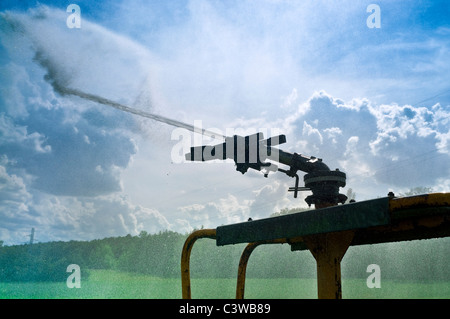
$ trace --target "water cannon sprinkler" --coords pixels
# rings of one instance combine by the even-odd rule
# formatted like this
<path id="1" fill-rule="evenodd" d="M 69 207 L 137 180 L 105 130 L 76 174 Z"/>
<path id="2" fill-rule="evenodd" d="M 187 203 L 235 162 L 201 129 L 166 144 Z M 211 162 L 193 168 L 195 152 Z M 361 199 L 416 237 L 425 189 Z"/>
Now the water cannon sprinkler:
<path id="1" fill-rule="evenodd" d="M 319 159 L 312 156 L 310 157 L 295 153 L 289 153 L 273 147 L 287 142 L 285 135 L 281 135 L 265 139 L 263 133 L 258 133 L 244 137 L 237 135 L 227 137 L 208 130 L 200 129 L 191 125 L 159 115 L 142 111 L 110 100 L 103 97 L 78 90 L 61 86 L 56 83 L 52 83 L 56 91 L 63 95 L 72 95 L 137 115 L 148 118 L 177 127 L 184 128 L 190 131 L 215 138 L 225 139 L 225 142 L 214 146 L 205 146 L 191 147 L 191 152 L 185 155 L 187 160 L 194 161 L 203 161 L 233 159 L 236 165 L 236 170 L 244 174 L 251 168 L 263 172 L 266 178 L 271 171 L 279 171 L 296 178 L 295 186 L 288 189 L 293 192 L 296 199 L 298 191 L 311 190 L 313 194 L 305 199 L 308 205 L 314 204 L 316 208 L 336 205 L 340 203 L 344 203 L 347 197 L 339 192 L 339 187 L 345 187 L 346 174 L 338 170 L 332 171 Z M 299 179 L 297 171 L 301 170 L 307 173 L 304 177 L 305 187 L 298 187 Z M 277 162 L 289 166 L 288 171 L 277 167 L 273 162 Z"/>
<path id="2" fill-rule="evenodd" d="M 129 113 L 148 118 L 173 126 L 186 129 L 190 131 L 215 138 L 225 139 L 225 142 L 214 146 L 205 146 L 191 147 L 191 152 L 185 155 L 186 159 L 192 161 L 203 161 L 233 159 L 236 165 L 236 170 L 244 174 L 251 168 L 263 172 L 266 178 L 271 171 L 279 171 L 296 178 L 295 186 L 288 189 L 293 192 L 296 199 L 298 191 L 311 190 L 313 194 L 305 199 L 308 205 L 315 204 L 316 208 L 336 205 L 345 202 L 347 197 L 339 192 L 339 187 L 345 187 L 346 175 L 338 170 L 332 171 L 323 163 L 321 159 L 283 151 L 272 146 L 286 143 L 285 134 L 265 139 L 263 133 L 258 133 L 244 137 L 237 135 L 227 137 L 208 130 L 198 128 L 192 125 L 188 124 L 156 114 L 150 113 L 127 106 L 94 94 L 87 93 L 76 89 L 65 87 L 56 82 L 51 82 L 56 91 L 63 95 L 71 95 L 115 108 Z M 299 187 L 299 178 L 297 172 L 299 170 L 307 173 L 304 177 L 305 187 Z M 288 171 L 277 167 L 273 162 L 277 162 L 289 166 Z"/>
<path id="3" fill-rule="evenodd" d="M 294 198 L 297 198 L 298 191 L 312 191 L 312 195 L 308 196 L 305 200 L 309 206 L 313 204 L 318 208 L 322 207 L 333 206 L 346 201 L 347 196 L 339 193 L 339 188 L 346 186 L 346 174 L 338 170 L 332 171 L 320 158 L 294 153 L 290 153 L 274 147 L 274 146 L 286 143 L 286 135 L 281 135 L 264 139 L 263 133 L 259 132 L 245 137 L 237 135 L 230 137 L 225 137 L 225 142 L 220 144 L 191 147 L 190 152 L 185 155 L 186 160 L 193 161 L 203 161 L 232 159 L 235 163 L 237 172 L 238 171 L 245 175 L 249 168 L 263 172 L 265 177 L 268 177 L 269 172 L 274 172 L 278 171 L 296 179 L 295 186 L 288 189 L 294 193 Z M 299 187 L 299 180 L 298 171 L 307 172 L 304 176 L 305 187 Z M 278 167 L 274 162 L 287 165 L 290 169 L 283 169 Z"/>

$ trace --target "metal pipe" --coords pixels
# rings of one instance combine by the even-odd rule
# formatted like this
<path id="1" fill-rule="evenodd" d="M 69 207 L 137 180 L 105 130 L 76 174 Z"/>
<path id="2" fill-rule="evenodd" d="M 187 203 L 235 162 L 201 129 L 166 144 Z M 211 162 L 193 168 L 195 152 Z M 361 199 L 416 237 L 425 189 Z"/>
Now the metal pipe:
<path id="1" fill-rule="evenodd" d="M 236 293 L 236 299 L 244 299 L 245 288 L 246 272 L 248 261 L 252 252 L 253 252 L 255 248 L 261 245 L 266 244 L 283 244 L 288 242 L 287 239 L 278 239 L 265 241 L 253 242 L 248 244 L 245 248 L 241 255 L 239 263 L 237 280 Z"/>
<path id="2" fill-rule="evenodd" d="M 267 152 L 268 156 L 267 158 L 278 162 L 288 166 L 295 169 L 295 171 L 299 170 L 308 173 L 315 171 L 330 171 L 329 167 L 318 158 L 312 156 L 310 157 L 301 154 L 295 153 L 291 153 L 275 148 L 271 147 L 267 147 Z"/>
<path id="3" fill-rule="evenodd" d="M 190 271 L 190 256 L 193 246 L 197 239 L 201 238 L 205 238 L 216 239 L 216 229 L 203 229 L 195 231 L 190 235 L 189 235 L 185 242 L 182 250 L 181 261 L 181 269 L 182 291 L 182 299 L 191 299 Z"/>
<path id="4" fill-rule="evenodd" d="M 305 188 L 312 191 L 313 194 L 305 199 L 309 206 L 313 204 L 331 203 L 332 204 L 344 203 L 346 199 L 345 195 L 339 194 L 339 188 L 345 186 L 346 174 L 337 170 L 333 171 L 319 158 L 312 156 L 307 156 L 296 153 L 290 153 L 271 146 L 285 143 L 286 139 L 284 135 L 277 136 L 264 140 L 263 133 L 258 133 L 244 137 L 236 135 L 232 137 L 226 137 L 224 143 L 212 146 L 201 146 L 191 147 L 191 152 L 185 155 L 186 159 L 192 161 L 206 161 L 218 159 L 233 159 L 236 165 L 236 170 L 244 174 L 250 169 L 276 171 L 278 166 L 266 161 L 267 159 L 289 166 L 289 170 L 277 169 L 291 177 L 298 177 L 297 171 L 302 171 L 308 173 L 304 176 Z M 294 190 L 294 196 L 295 198 L 299 189 L 297 179 Z M 263 176 L 268 177 L 267 172 Z"/>
<path id="5" fill-rule="evenodd" d="M 252 243 L 250 243 L 247 245 L 242 253 L 239 263 L 237 280 L 236 293 L 236 299 L 244 299 L 246 273 L 246 270 L 248 261 L 251 254 L 256 247 L 260 245 L 260 243 L 256 242 Z"/>

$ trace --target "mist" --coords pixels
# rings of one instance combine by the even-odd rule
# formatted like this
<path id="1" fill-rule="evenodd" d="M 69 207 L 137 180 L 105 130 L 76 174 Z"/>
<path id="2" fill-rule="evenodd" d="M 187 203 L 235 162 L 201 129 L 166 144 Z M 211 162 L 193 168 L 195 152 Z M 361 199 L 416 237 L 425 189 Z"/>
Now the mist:
<path id="1" fill-rule="evenodd" d="M 416 186 L 432 187 L 436 191 L 448 190 L 448 104 L 442 86 L 445 69 L 429 66 L 429 74 L 420 73 L 420 61 L 437 57 L 436 64 L 445 59 L 447 44 L 443 29 L 429 33 L 415 25 L 417 41 L 399 36 L 412 26 L 386 24 L 380 31 L 367 29 L 365 5 L 327 6 L 323 1 L 286 4 L 244 2 L 226 9 L 217 3 L 190 0 L 159 16 L 155 3 L 120 3 L 112 8 L 83 6 L 81 29 L 67 29 L 65 8 L 40 6 L 20 11 L 1 12 L 1 40 L 5 54 L 3 99 L 5 112 L 0 122 L 7 141 L 1 163 L 8 189 L 16 190 L 3 204 L 3 211 L 22 218 L 4 234 L 10 239 L 17 226 L 25 237 L 33 226 L 44 234 L 42 240 L 69 238 L 93 239 L 112 234 L 136 234 L 145 229 L 170 229 L 185 232 L 202 226 L 214 227 L 220 224 L 270 216 L 278 210 L 305 205 L 303 192 L 295 201 L 287 190 L 293 179 L 275 174 L 267 180 L 254 172 L 241 176 L 231 164 L 174 165 L 171 157 L 170 120 L 177 126 L 201 119 L 204 127 L 233 128 L 279 128 L 289 141 L 281 149 L 320 157 L 331 167 L 346 171 L 349 186 L 356 191 L 358 201 L 384 196 L 392 189 L 396 194 Z M 96 214 L 108 219 L 109 230 L 88 226 Z M 400 13 L 399 20 L 406 24 L 414 9 L 400 10 L 397 4 L 389 11 Z M 99 211 L 121 202 L 123 223 L 118 210 Z M 391 59 L 393 53 L 401 57 L 406 48 L 411 48 L 403 61 Z M 398 31 L 393 38 L 385 39 L 388 28 Z M 422 88 L 423 78 L 431 86 L 440 92 Z M 425 163 L 418 171 L 416 158 Z M 165 123 L 156 123 L 156 114 Z M 385 75 L 396 75 L 386 82 Z M 426 105 L 417 102 L 426 99 Z"/>
<path id="2" fill-rule="evenodd" d="M 179 2 L 149 1 L 81 2 L 82 28 L 67 28 L 65 6 L 57 3 L 29 8 L 17 1 L 18 10 L 0 11 L 0 222 L 1 262 L 6 266 L 2 280 L 23 279 L 35 283 L 52 273 L 56 280 L 66 279 L 67 263 L 79 263 L 83 271 L 91 271 L 92 277 L 82 279 L 84 287 L 108 286 L 111 274 L 131 276 L 113 288 L 106 287 L 103 296 L 110 296 L 138 277 L 143 289 L 133 287 L 127 296 L 178 297 L 180 256 L 185 237 L 195 229 L 259 219 L 293 208 L 304 208 L 307 190 L 294 199 L 288 189 L 295 181 L 281 173 L 265 178 L 255 170 L 243 176 L 229 163 L 176 163 L 170 155 L 176 141 L 171 138 L 174 128 L 221 138 L 212 127 L 224 132 L 228 128 L 251 131 L 276 129 L 289 140 L 280 149 L 322 158 L 331 169 L 338 168 L 347 174 L 347 189 L 357 201 L 385 197 L 390 190 L 400 197 L 416 187 L 426 191 L 445 192 L 450 189 L 449 75 L 449 29 L 442 5 L 382 2 L 382 28 L 370 30 L 366 23 L 368 2 L 343 1 L 337 5 L 322 1 L 281 2 L 267 1 L 222 2 L 191 0 Z M 359 298 L 448 297 L 450 240 L 437 239 L 350 247 L 342 260 L 343 295 Z M 289 245 L 258 247 L 248 264 L 249 296 L 316 298 L 316 263 L 310 251 L 291 252 Z M 233 297 L 238 261 L 244 245 L 217 247 L 214 241 L 200 242 L 192 252 L 192 278 L 199 284 L 197 292 L 213 291 L 220 297 Z M 381 272 L 381 288 L 368 288 L 369 265 L 378 265 Z M 32 246 L 21 245 L 29 242 L 32 228 L 35 242 Z M 27 269 L 22 272 L 15 271 L 14 261 Z M 196 119 L 208 129 L 194 127 Z"/>

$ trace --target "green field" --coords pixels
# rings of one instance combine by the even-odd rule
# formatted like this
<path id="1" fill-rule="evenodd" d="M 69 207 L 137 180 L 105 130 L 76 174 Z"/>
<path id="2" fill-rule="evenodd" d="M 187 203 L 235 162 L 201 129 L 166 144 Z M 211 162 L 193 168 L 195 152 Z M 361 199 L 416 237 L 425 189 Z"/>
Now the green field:
<path id="1" fill-rule="evenodd" d="M 36 298 L 43 299 L 64 299 L 68 298 L 73 299 L 78 298 L 91 299 L 95 298 L 104 299 L 112 298 L 117 299 L 176 299 L 181 298 L 181 282 L 179 278 L 157 278 L 144 275 L 107 270 L 91 270 L 89 278 L 84 281 L 81 277 L 81 288 L 68 288 L 65 283 L 46 282 L 40 283 L 0 283 L 0 298 L 5 299 L 15 298 L 26 299 Z M 411 298 L 450 298 L 450 283 L 446 282 L 408 283 L 389 280 L 383 280 L 380 288 L 368 289 L 364 279 L 344 279 L 342 283 L 343 287 L 343 298 L 353 299 L 358 298 L 392 298 L 396 299 Z M 247 278 L 245 298 L 268 299 L 316 298 L 317 294 L 316 279 L 282 278 L 267 279 Z M 191 282 L 193 298 L 202 298 L 219 299 L 234 298 L 236 279 L 197 279 L 193 278 Z"/>

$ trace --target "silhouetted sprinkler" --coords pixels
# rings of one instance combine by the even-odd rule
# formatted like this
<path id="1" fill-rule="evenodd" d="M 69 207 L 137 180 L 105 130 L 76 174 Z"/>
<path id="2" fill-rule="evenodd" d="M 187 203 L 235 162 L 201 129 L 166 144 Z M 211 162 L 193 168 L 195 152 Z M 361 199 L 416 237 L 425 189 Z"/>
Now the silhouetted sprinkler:
<path id="1" fill-rule="evenodd" d="M 245 175 L 249 168 L 262 171 L 266 178 L 270 172 L 280 171 L 291 177 L 295 178 L 295 186 L 288 189 L 294 193 L 295 199 L 299 191 L 309 190 L 313 193 L 305 199 L 309 206 L 312 204 L 317 208 L 332 206 L 346 202 L 347 196 L 339 193 L 339 188 L 346 186 L 346 174 L 337 169 L 333 171 L 320 159 L 313 156 L 307 156 L 300 154 L 286 152 L 272 146 L 286 143 L 286 139 L 285 135 L 281 135 L 265 139 L 262 132 L 243 137 L 238 135 L 224 138 L 226 142 L 212 146 L 205 146 L 191 147 L 191 152 L 185 155 L 186 159 L 192 161 L 205 161 L 221 159 L 221 160 L 230 159 L 234 160 L 236 166 L 236 170 Z M 304 176 L 305 187 L 299 187 L 299 180 L 298 171 L 307 172 Z M 287 165 L 289 169 L 278 168 L 273 162 Z"/>
<path id="2" fill-rule="evenodd" d="M 181 259 L 182 295 L 184 299 L 191 299 L 189 258 L 194 242 L 200 238 L 213 238 L 218 246 L 247 243 L 239 262 L 236 298 L 244 298 L 246 269 L 249 258 L 254 249 L 260 245 L 271 244 L 290 244 L 292 250 L 309 250 L 316 260 L 317 269 L 317 289 L 319 299 L 342 299 L 341 261 L 350 246 L 433 238 L 446 237 L 450 236 L 449 194 L 430 194 L 397 199 L 391 191 L 387 197 L 346 205 L 342 207 L 325 207 L 334 206 L 347 200 L 347 196 L 339 194 L 339 188 L 346 185 L 346 174 L 336 169 L 332 171 L 318 158 L 282 151 L 272 146 L 286 142 L 286 137 L 282 135 L 265 140 L 261 132 L 253 135 L 226 137 L 224 143 L 212 146 L 192 147 L 190 153 L 186 154 L 186 159 L 200 161 L 233 159 L 237 170 L 244 174 L 250 168 L 262 171 L 266 177 L 270 171 L 280 171 L 295 179 L 295 186 L 288 190 L 294 192 L 294 198 L 300 190 L 309 190 L 313 193 L 305 199 L 309 205 L 314 204 L 316 209 L 325 208 L 318 212 L 311 211 L 255 220 L 220 226 L 215 229 L 204 229 L 193 232 L 187 239 L 184 245 Z M 298 171 L 307 172 L 304 176 L 304 187 L 299 187 Z M 273 162 L 288 166 L 287 170 L 279 168 Z"/>
<path id="3" fill-rule="evenodd" d="M 244 137 L 236 135 L 232 137 L 226 137 L 207 130 L 199 129 L 189 124 L 133 108 L 127 106 L 102 97 L 75 89 L 66 87 L 53 80 L 51 83 L 56 91 L 63 95 L 72 95 L 98 103 L 110 106 L 120 110 L 178 127 L 215 138 L 225 138 L 225 142 L 214 146 L 208 146 L 192 147 L 190 153 L 186 154 L 186 159 L 193 161 L 205 161 L 219 159 L 233 159 L 236 165 L 236 170 L 244 174 L 251 168 L 262 172 L 266 178 L 270 171 L 280 171 L 291 177 L 296 177 L 295 186 L 288 189 L 293 192 L 296 199 L 298 191 L 311 190 L 313 194 L 305 199 L 308 205 L 314 204 L 317 208 L 331 206 L 344 203 L 347 197 L 339 192 L 339 187 L 345 187 L 346 175 L 338 170 L 332 171 L 319 159 L 312 156 L 310 157 L 295 153 L 289 153 L 272 147 L 286 142 L 285 134 L 265 139 L 262 133 L 258 133 Z M 304 177 L 305 187 L 299 187 L 299 178 L 297 172 L 299 170 L 307 173 Z M 266 159 L 289 166 L 288 170 L 281 169 Z"/>

